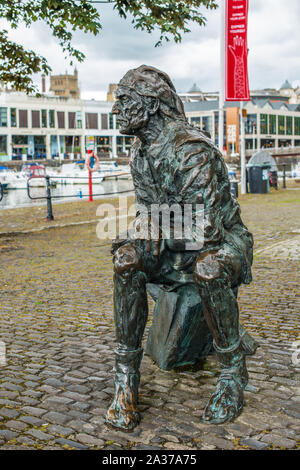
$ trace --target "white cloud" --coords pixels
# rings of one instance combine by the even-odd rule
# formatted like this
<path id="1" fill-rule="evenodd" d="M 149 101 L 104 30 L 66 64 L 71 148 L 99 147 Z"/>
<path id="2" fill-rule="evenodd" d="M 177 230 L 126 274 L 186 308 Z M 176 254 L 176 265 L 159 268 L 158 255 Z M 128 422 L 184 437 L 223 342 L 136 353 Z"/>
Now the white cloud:
<path id="1" fill-rule="evenodd" d="M 202 28 L 192 25 L 190 34 L 185 35 L 181 44 L 168 43 L 159 48 L 153 48 L 158 38 L 157 33 L 151 35 L 134 29 L 129 19 L 125 20 L 119 18 L 110 4 L 98 7 L 102 13 L 103 29 L 98 37 L 76 33 L 74 37 L 74 45 L 87 55 L 84 64 L 77 64 L 83 97 L 105 98 L 108 84 L 118 82 L 126 71 L 143 63 L 156 66 L 169 74 L 179 91 L 187 91 L 195 81 L 202 90 L 215 91 L 219 86 L 219 45 L 220 11 L 204 11 L 207 21 L 207 26 Z M 299 33 L 300 7 L 300 0 L 290 0 L 286 2 L 279 0 L 250 0 L 248 44 L 249 48 L 249 80 L 251 89 L 267 87 L 279 87 L 286 78 L 292 82 L 300 79 L 300 63 L 299 59 L 300 41 Z M 11 32 L 11 38 L 27 47 L 35 50 L 46 57 L 55 74 L 72 70 L 55 40 L 45 25 L 39 23 L 28 29 L 22 27 Z M 36 83 L 40 84 L 40 77 L 35 77 Z"/>

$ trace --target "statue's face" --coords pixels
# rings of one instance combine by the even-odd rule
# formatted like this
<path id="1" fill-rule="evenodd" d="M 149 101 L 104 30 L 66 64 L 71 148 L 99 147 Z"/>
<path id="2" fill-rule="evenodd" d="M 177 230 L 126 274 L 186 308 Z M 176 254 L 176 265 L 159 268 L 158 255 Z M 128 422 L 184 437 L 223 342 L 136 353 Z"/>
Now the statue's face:
<path id="1" fill-rule="evenodd" d="M 116 101 L 112 110 L 113 114 L 116 114 L 117 123 L 121 134 L 133 135 L 137 135 L 139 130 L 146 125 L 149 119 L 149 115 L 142 97 L 136 93 L 133 89 L 119 85 L 116 94 Z"/>

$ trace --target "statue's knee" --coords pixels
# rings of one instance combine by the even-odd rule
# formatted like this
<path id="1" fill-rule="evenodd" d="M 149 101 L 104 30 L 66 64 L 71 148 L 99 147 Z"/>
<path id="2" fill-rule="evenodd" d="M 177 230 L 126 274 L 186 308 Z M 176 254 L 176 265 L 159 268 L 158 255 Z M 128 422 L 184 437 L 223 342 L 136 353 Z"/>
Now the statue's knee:
<path id="1" fill-rule="evenodd" d="M 141 270 L 141 261 L 139 256 L 134 246 L 130 244 L 127 244 L 122 246 L 118 249 L 114 255 L 114 269 L 117 274 L 123 274 L 130 271 Z"/>
<path id="2" fill-rule="evenodd" d="M 197 285 L 201 285 L 203 283 L 210 283 L 216 280 L 221 279 L 222 275 L 222 266 L 219 259 L 216 255 L 217 251 L 212 251 L 210 252 L 206 252 L 200 255 L 196 263 L 194 270 L 194 280 Z"/>

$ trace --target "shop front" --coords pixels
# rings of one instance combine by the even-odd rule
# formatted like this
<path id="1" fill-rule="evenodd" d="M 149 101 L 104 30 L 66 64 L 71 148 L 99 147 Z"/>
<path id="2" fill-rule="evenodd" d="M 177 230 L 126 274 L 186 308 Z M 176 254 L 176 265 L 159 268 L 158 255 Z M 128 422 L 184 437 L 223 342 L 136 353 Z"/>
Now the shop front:
<path id="1" fill-rule="evenodd" d="M 265 149 L 270 148 L 274 148 L 275 146 L 275 139 L 269 138 L 261 138 L 261 148 Z"/>
<path id="2" fill-rule="evenodd" d="M 81 157 L 80 136 L 76 136 L 75 135 L 71 136 L 65 136 L 65 149 L 66 157 L 72 160 L 74 159 L 76 160 L 81 158 Z"/>
<path id="3" fill-rule="evenodd" d="M 134 140 L 134 137 L 130 136 L 117 136 L 117 155 L 120 156 L 129 156 L 130 150 Z"/>
<path id="4" fill-rule="evenodd" d="M 108 157 L 111 155 L 112 149 L 112 137 L 110 136 L 97 136 L 96 139 L 96 152 L 99 157 Z"/>
<path id="5" fill-rule="evenodd" d="M 279 139 L 278 142 L 278 146 L 279 148 L 290 147 L 292 144 L 292 140 L 290 139 Z"/>
<path id="6" fill-rule="evenodd" d="M 12 135 L 12 160 L 27 160 L 29 152 L 29 148 L 28 137 L 30 136 L 22 135 Z"/>

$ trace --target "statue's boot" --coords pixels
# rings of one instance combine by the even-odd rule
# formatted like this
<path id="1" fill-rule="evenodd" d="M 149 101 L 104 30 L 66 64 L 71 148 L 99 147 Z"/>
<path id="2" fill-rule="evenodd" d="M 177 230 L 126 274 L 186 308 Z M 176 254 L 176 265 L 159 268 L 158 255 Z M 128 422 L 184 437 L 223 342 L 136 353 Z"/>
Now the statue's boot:
<path id="1" fill-rule="evenodd" d="M 140 374 L 139 370 L 143 353 L 142 349 L 131 351 L 121 350 L 117 349 L 115 352 L 115 392 L 113 401 L 107 412 L 106 419 L 106 423 L 126 431 L 131 431 L 140 422 L 140 416 L 137 408 L 138 394 L 138 390 L 140 379 Z"/>
<path id="2" fill-rule="evenodd" d="M 234 420 L 240 413 L 244 405 L 244 390 L 248 382 L 248 375 L 246 367 L 245 356 L 239 339 L 239 345 L 236 347 L 221 348 L 214 345 L 221 368 L 221 372 L 215 390 L 208 403 L 204 411 L 202 419 L 205 423 L 218 424 Z"/>

